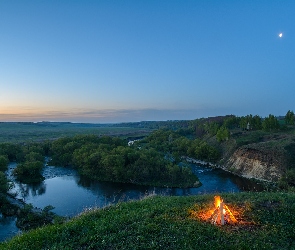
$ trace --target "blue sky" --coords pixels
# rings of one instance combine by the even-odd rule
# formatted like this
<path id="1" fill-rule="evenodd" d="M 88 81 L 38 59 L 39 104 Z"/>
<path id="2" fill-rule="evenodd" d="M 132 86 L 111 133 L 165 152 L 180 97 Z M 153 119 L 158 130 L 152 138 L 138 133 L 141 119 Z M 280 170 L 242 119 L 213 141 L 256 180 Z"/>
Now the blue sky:
<path id="1" fill-rule="evenodd" d="M 290 109 L 295 111 L 295 1 L 209 1 L 151 1 L 95 1 L 85 0 L 61 1 L 0 0 L 0 121 L 39 121 L 44 120 L 100 123 L 151 120 L 178 120 L 230 114 L 240 115 L 257 114 L 263 117 L 269 114 L 284 115 Z M 278 36 L 282 31 L 283 37 Z"/>

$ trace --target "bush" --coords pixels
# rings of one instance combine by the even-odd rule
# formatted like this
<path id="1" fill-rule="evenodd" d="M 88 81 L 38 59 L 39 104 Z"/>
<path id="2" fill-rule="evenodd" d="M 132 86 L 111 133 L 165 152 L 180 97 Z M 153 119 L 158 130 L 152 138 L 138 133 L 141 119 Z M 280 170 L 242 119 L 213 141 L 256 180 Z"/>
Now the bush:
<path id="1" fill-rule="evenodd" d="M 41 172 L 43 168 L 43 163 L 39 161 L 35 161 L 31 162 L 27 161 L 27 162 L 16 165 L 18 166 L 14 169 L 13 173 L 19 181 L 26 183 L 30 183 L 39 182 L 43 180 L 44 180 L 44 178 L 41 174 Z"/>
<path id="2" fill-rule="evenodd" d="M 0 171 L 6 171 L 7 169 L 8 164 L 9 162 L 7 156 L 1 155 L 0 158 Z"/>
<path id="3" fill-rule="evenodd" d="M 229 139 L 230 135 L 230 133 L 228 129 L 224 126 L 222 126 L 217 132 L 216 137 L 218 141 L 219 142 L 224 141 Z"/>
<path id="4" fill-rule="evenodd" d="M 4 173 L 2 172 L 0 172 L 0 194 L 6 194 L 7 190 L 8 192 L 9 186 L 9 185 L 6 177 Z"/>

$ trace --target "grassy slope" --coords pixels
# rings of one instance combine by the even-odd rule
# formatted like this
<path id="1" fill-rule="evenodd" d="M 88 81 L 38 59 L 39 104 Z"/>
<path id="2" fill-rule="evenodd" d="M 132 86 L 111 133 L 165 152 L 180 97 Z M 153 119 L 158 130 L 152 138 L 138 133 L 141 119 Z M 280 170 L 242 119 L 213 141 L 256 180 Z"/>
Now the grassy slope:
<path id="1" fill-rule="evenodd" d="M 103 209 L 86 213 L 64 224 L 50 226 L 38 229 L 14 238 L 10 241 L 0 245 L 0 249 L 134 249 L 255 249 L 295 249 L 295 223 L 294 219 L 295 209 L 295 193 L 268 193 L 253 193 L 221 194 L 229 207 L 242 211 L 238 219 L 245 223 L 238 225 L 215 226 L 201 220 L 195 216 L 199 212 L 212 206 L 213 195 L 204 195 L 184 197 L 165 197 L 155 196 L 139 201 L 122 203 Z"/>

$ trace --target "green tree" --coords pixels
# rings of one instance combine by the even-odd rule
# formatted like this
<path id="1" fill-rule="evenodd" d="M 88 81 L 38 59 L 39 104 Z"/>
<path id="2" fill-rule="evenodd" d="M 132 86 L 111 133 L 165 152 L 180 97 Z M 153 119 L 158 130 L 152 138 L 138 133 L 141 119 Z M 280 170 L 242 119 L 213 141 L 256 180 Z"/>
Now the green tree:
<path id="1" fill-rule="evenodd" d="M 2 172 L 0 172 L 0 194 L 5 194 L 8 190 L 9 189 L 9 185 L 6 177 L 4 173 Z"/>
<path id="2" fill-rule="evenodd" d="M 28 161 L 23 163 L 16 165 L 18 166 L 14 169 L 13 173 L 19 181 L 26 183 L 31 183 L 38 182 L 44 179 L 42 175 L 41 176 L 41 172 L 43 168 L 43 162 L 38 161 L 28 162 Z"/>
<path id="3" fill-rule="evenodd" d="M 285 117 L 285 123 L 288 125 L 294 125 L 295 121 L 295 117 L 294 112 L 289 110 L 286 114 Z"/>
<path id="4" fill-rule="evenodd" d="M 222 128 L 221 126 L 217 132 L 216 137 L 218 141 L 219 142 L 224 141 L 229 139 L 230 135 L 230 133 L 228 129 L 224 126 L 222 126 Z"/>
<path id="5" fill-rule="evenodd" d="M 262 120 L 260 116 L 256 115 L 252 118 L 251 125 L 252 123 L 252 128 L 255 130 L 261 130 L 262 128 Z"/>
<path id="6" fill-rule="evenodd" d="M 225 118 L 223 122 L 223 126 L 229 129 L 234 129 L 232 128 L 238 127 L 239 123 L 239 118 L 233 115 L 232 116 Z"/>
<path id="7" fill-rule="evenodd" d="M 247 117 L 242 116 L 240 119 L 240 120 L 239 124 L 241 129 L 246 129 L 247 128 L 247 124 L 248 122 Z"/>
<path id="8" fill-rule="evenodd" d="M 8 164 L 9 162 L 7 156 L 1 155 L 0 158 L 0 171 L 6 171 L 7 169 Z"/>
<path id="9" fill-rule="evenodd" d="M 276 130 L 280 128 L 279 122 L 275 116 L 271 114 L 263 120 L 262 125 L 263 130 L 267 131 L 271 131 Z"/>
<path id="10" fill-rule="evenodd" d="M 22 154 L 22 149 L 20 145 L 9 143 L 1 143 L 0 146 L 0 155 L 7 155 L 9 161 L 14 161 L 18 160 L 18 155 Z"/>
<path id="11" fill-rule="evenodd" d="M 40 161 L 41 163 L 44 159 L 44 157 L 39 153 L 35 152 L 31 152 L 25 155 L 25 160 L 31 162 L 36 161 Z"/>
<path id="12" fill-rule="evenodd" d="M 192 140 L 190 140 L 185 137 L 180 137 L 182 138 L 179 138 L 175 140 L 174 139 L 173 146 L 173 151 L 176 151 L 180 156 L 187 155 L 188 148 L 190 147 L 191 141 Z"/>
<path id="13" fill-rule="evenodd" d="M 218 151 L 213 147 L 209 145 L 204 141 L 203 141 L 199 143 L 199 144 L 195 149 L 195 153 L 194 157 L 198 159 L 207 161 L 211 162 L 215 162 L 218 159 L 220 155 Z"/>
<path id="14" fill-rule="evenodd" d="M 260 117 L 257 115 L 253 116 L 252 114 L 249 115 L 240 117 L 239 122 L 240 128 L 245 129 L 247 129 L 249 123 L 250 128 L 248 129 L 254 130 L 258 130 L 262 129 L 262 122 L 261 117 Z"/>
<path id="15" fill-rule="evenodd" d="M 216 135 L 217 132 L 219 128 L 219 124 L 216 122 L 206 122 L 204 125 L 204 127 L 205 131 L 211 135 L 212 136 Z"/>

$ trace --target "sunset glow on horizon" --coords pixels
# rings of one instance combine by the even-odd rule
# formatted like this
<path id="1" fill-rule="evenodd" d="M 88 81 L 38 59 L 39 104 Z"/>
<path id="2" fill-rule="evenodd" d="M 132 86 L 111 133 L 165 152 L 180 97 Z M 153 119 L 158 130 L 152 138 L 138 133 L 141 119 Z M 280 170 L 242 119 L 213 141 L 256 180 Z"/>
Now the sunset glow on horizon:
<path id="1" fill-rule="evenodd" d="M 163 1 L 135 1 L 129 0 L 121 2 L 97 1 L 49 2 L 29 0 L 0 1 L 0 30 L 1 34 L 0 61 L 0 121 L 40 121 L 44 120 L 101 123 L 152 120 L 180 120 L 231 114 L 240 115 L 255 114 L 266 116 L 270 113 L 283 116 L 289 109 L 294 109 L 295 103 L 293 95 L 295 75 L 295 55 L 293 30 L 295 2 L 257 2 L 250 4 L 244 1 L 212 1 L 208 2 L 190 1 L 167 2 Z M 285 14 L 279 16 L 278 12 Z"/>

